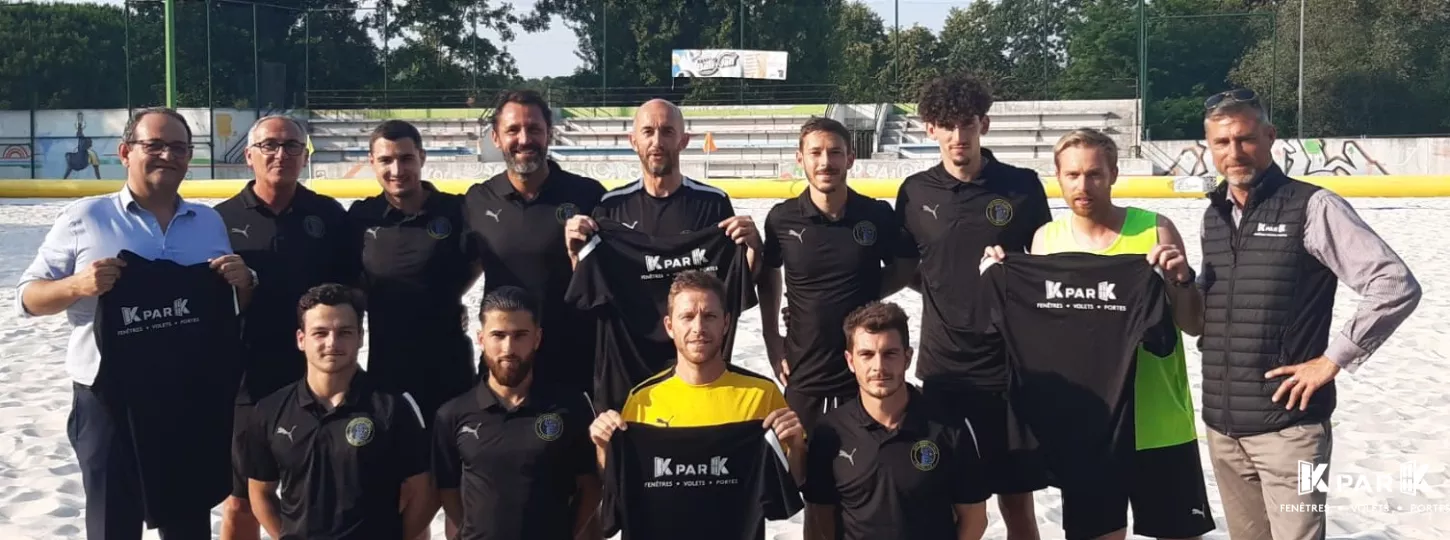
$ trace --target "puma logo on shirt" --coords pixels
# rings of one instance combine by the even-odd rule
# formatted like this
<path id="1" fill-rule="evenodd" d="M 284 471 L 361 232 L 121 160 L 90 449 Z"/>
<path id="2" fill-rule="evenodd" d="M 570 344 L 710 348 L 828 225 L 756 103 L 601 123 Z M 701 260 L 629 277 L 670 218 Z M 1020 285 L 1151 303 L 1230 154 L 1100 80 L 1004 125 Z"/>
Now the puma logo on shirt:
<path id="1" fill-rule="evenodd" d="M 230 232 L 242 235 L 245 238 L 249 239 L 249 235 L 250 223 L 244 227 L 240 229 L 236 228 L 231 228 Z"/>
<path id="2" fill-rule="evenodd" d="M 854 465 L 854 455 L 858 449 L 853 448 L 849 454 L 844 450 L 838 450 L 838 457 L 846 458 L 850 462 L 853 467 Z"/>
<path id="3" fill-rule="evenodd" d="M 295 424 L 292 428 L 284 430 L 282 427 L 278 426 L 276 429 L 275 434 L 279 434 L 284 435 L 289 439 L 289 442 L 295 442 L 293 439 L 293 433 L 296 427 Z"/>
<path id="4" fill-rule="evenodd" d="M 931 214 L 934 219 L 938 219 L 937 209 L 941 205 L 937 204 L 939 205 L 933 206 L 922 205 L 922 210 Z"/>

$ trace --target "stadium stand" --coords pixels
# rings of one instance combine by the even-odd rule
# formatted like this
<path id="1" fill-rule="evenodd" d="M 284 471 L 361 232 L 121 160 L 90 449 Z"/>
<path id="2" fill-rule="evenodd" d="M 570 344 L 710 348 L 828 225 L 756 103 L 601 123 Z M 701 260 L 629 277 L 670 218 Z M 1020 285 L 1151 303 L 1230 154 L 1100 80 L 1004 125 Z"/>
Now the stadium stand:
<path id="1" fill-rule="evenodd" d="M 709 178 L 780 178 L 791 173 L 800 125 L 811 117 L 837 114 L 837 107 L 825 105 L 784 105 L 780 106 L 685 106 L 683 111 L 691 141 L 681 158 L 683 168 L 703 174 L 702 165 L 708 161 Z M 1004 160 L 1051 174 L 1052 148 L 1058 137 L 1077 127 L 1093 127 L 1107 132 L 1122 147 L 1120 169 L 1123 174 L 1152 174 L 1152 161 L 1138 157 L 1137 100 L 1095 100 L 1043 102 L 1000 102 L 991 111 L 992 123 L 983 143 Z M 393 109 L 385 110 L 316 110 L 309 113 L 309 129 L 315 149 L 314 163 L 365 161 L 368 137 L 375 124 L 386 119 L 405 119 L 418 126 L 424 137 L 430 162 L 499 162 L 502 158 L 489 140 L 486 109 Z M 628 141 L 635 107 L 562 107 L 555 110 L 555 134 L 550 149 L 551 158 L 564 163 L 634 162 L 637 158 Z M 863 125 L 876 126 L 873 151 L 859 159 L 933 161 L 939 159 L 938 145 L 930 139 L 913 103 L 865 107 L 878 112 Z M 707 133 L 713 138 L 716 150 L 707 156 L 703 145 Z"/>

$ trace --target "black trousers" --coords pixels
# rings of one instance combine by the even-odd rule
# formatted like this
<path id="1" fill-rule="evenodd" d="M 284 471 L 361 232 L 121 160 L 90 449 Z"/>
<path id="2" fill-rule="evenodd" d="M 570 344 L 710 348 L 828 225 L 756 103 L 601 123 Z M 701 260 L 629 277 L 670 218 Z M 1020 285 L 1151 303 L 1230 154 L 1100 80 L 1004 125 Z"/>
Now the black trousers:
<path id="1" fill-rule="evenodd" d="M 129 428 L 124 422 L 116 422 L 101 400 L 87 385 L 74 384 L 72 411 L 67 422 L 67 434 L 78 458 L 85 494 L 86 536 L 87 540 L 141 540 L 145 525 L 143 503 L 140 493 L 140 480 Z M 163 540 L 205 540 L 211 538 L 210 514 L 203 511 L 173 523 L 160 525 L 158 532 Z"/>

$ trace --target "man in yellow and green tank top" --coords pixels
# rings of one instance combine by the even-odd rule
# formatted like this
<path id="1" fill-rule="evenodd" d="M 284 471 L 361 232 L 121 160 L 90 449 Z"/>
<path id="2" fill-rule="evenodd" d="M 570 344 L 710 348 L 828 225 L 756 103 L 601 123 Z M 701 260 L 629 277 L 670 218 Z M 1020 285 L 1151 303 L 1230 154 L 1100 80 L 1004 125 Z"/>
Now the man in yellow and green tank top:
<path id="1" fill-rule="evenodd" d="M 1131 468 L 1133 474 L 1119 485 L 1098 487 L 1090 491 L 1063 489 L 1063 527 L 1084 538 L 1125 539 L 1129 505 L 1133 509 L 1134 534 L 1165 539 L 1196 538 L 1214 528 L 1199 458 L 1195 416 L 1188 379 L 1183 339 L 1167 358 L 1138 349 L 1134 400 L 1136 451 Z M 1061 193 L 1071 212 L 1037 229 L 1029 252 L 1037 256 L 1073 251 L 1105 255 L 1142 254 L 1163 273 L 1175 324 L 1186 333 L 1197 336 L 1202 330 L 1203 301 L 1186 260 L 1183 239 L 1171 219 L 1144 209 L 1114 206 L 1110 194 L 1117 175 L 1117 146 L 1111 138 L 1093 129 L 1078 129 L 1062 137 L 1055 146 L 1054 154 Z M 1000 250 L 989 248 L 987 255 L 1001 258 Z"/>

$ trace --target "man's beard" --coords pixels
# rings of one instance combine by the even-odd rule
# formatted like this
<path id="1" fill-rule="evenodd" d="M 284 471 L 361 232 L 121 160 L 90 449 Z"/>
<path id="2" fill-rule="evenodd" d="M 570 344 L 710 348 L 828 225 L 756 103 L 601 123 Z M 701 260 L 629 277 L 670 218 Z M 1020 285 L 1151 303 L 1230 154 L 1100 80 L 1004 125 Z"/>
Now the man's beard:
<path id="1" fill-rule="evenodd" d="M 818 184 L 817 179 L 822 175 L 833 177 L 838 181 L 828 184 L 823 188 L 816 188 L 823 193 L 832 193 L 841 187 L 840 176 L 841 178 L 841 171 L 834 169 L 827 169 L 829 170 L 809 173 L 808 181 L 814 186 Z"/>
<path id="2" fill-rule="evenodd" d="M 642 158 L 645 168 L 649 170 L 650 174 L 657 176 L 663 176 L 671 174 L 676 170 L 678 160 L 678 156 L 667 156 L 657 165 L 651 165 L 648 160 L 648 155 Z"/>
<path id="3" fill-rule="evenodd" d="M 495 359 L 485 357 L 485 362 L 492 380 L 503 386 L 512 388 L 521 385 L 532 371 L 534 363 L 533 355 L 531 354 L 526 358 L 521 358 L 510 355 Z M 506 359 L 519 361 L 514 367 L 505 366 L 501 361 Z"/>
<path id="4" fill-rule="evenodd" d="M 503 155 L 506 164 L 511 171 L 520 174 L 530 174 L 540 169 L 544 162 L 545 156 L 541 148 L 535 145 L 518 146 Z M 532 159 L 515 159 L 515 153 L 524 150 L 531 150 L 535 152 L 535 157 Z"/>
<path id="5" fill-rule="evenodd" d="M 893 387 L 885 389 L 879 389 L 872 386 L 863 387 L 867 394 L 877 399 L 885 399 L 896 394 L 902 390 L 905 384 L 897 380 L 898 384 Z"/>

